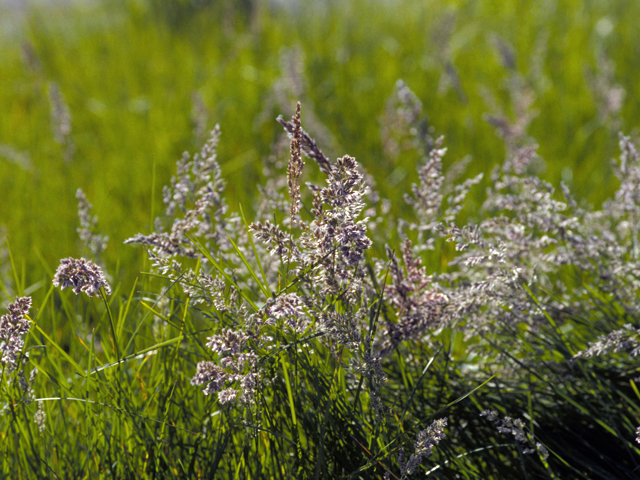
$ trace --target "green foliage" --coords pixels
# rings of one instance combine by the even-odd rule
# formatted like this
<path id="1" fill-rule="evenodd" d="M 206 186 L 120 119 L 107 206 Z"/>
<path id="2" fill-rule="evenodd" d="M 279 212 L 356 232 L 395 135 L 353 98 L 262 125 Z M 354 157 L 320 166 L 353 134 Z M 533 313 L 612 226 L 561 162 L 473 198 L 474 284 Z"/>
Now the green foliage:
<path id="1" fill-rule="evenodd" d="M 402 78 L 421 100 L 432 126 L 447 138 L 451 160 L 473 155 L 471 173 L 485 172 L 504 157 L 503 147 L 484 117 L 485 113 L 514 115 L 508 88 L 513 76 L 519 76 L 532 88 L 537 113 L 528 132 L 541 143 L 540 152 L 547 162 L 545 177 L 556 183 L 561 178 L 578 189 L 578 196 L 596 204 L 608 197 L 611 173 L 605 160 L 615 155 L 615 130 L 629 131 L 640 113 L 636 66 L 638 33 L 633 24 L 639 6 L 634 2 L 512 2 L 498 7 L 476 2 L 402 2 L 320 2 L 288 8 L 265 2 L 253 2 L 248 23 L 244 12 L 221 6 L 197 9 L 179 30 L 154 19 L 153 9 L 142 2 L 93 3 L 75 7 L 59 6 L 30 12 L 22 31 L 1 39 L 0 143 L 26 156 L 32 168 L 27 170 L 7 161 L 0 163 L 3 197 L 0 213 L 17 255 L 37 281 L 40 277 L 33 247 L 51 264 L 78 251 L 74 225 L 74 192 L 81 187 L 94 202 L 103 227 L 115 244 L 135 233 L 154 216 L 160 204 L 156 186 L 167 182 L 173 163 L 183 150 L 198 146 L 191 119 L 195 93 L 207 128 L 223 124 L 222 166 L 234 200 L 250 207 L 255 190 L 249 186 L 262 182 L 260 164 L 274 138 L 274 116 L 291 114 L 292 105 L 298 100 L 323 123 L 308 126 L 313 136 L 327 135 L 332 142 L 321 142 L 331 157 L 350 152 L 380 181 L 381 194 L 389 198 L 413 182 L 416 158 L 410 151 L 390 160 L 383 155 L 378 122 L 397 79 Z M 613 81 L 627 92 L 616 126 L 598 119 L 598 102 L 589 85 L 587 72 L 597 69 L 601 55 L 615 63 Z M 47 84 L 56 83 L 69 108 L 75 152 L 72 160 L 64 163 L 64 147 L 57 144 L 51 130 Z M 275 80 L 291 73 L 282 69 L 282 56 L 292 47 L 300 50 L 301 91 L 284 87 L 285 104 L 271 93 Z M 107 250 L 110 263 L 136 266 L 122 271 L 130 280 L 138 271 L 135 252 Z M 515 68 L 505 67 L 496 44 L 499 40 L 511 48 Z"/>
<path id="2" fill-rule="evenodd" d="M 446 417 L 445 435 L 423 458 L 416 474 L 440 478 L 628 478 L 635 475 L 639 450 L 635 442 L 640 406 L 635 359 L 622 353 L 638 324 L 636 272 L 637 253 L 634 210 L 621 213 L 606 203 L 600 218 L 583 205 L 600 205 L 619 188 L 608 159 L 618 155 L 618 131 L 635 133 L 640 112 L 638 72 L 640 3 L 620 1 L 464 2 L 359 0 L 311 2 L 171 0 L 115 0 L 34 7 L 12 24 L 0 19 L 0 135 L 1 221 L 8 246 L 0 252 L 0 283 L 5 301 L 32 296 L 31 329 L 16 371 L 3 367 L 0 382 L 0 475 L 15 478 L 334 478 L 410 478 L 398 453 L 413 454 L 416 435 Z M 486 173 L 506 160 L 523 159 L 533 137 L 545 162 L 526 164 L 528 174 L 557 186 L 561 179 L 578 198 L 561 220 L 592 219 L 566 228 L 579 239 L 616 237 L 623 253 L 589 243 L 595 255 L 575 254 L 576 263 L 545 265 L 546 255 L 573 244 L 561 232 L 558 244 L 536 243 L 529 253 L 507 258 L 508 267 L 523 269 L 513 293 L 414 335 L 400 329 L 413 300 L 401 305 L 403 288 L 415 288 L 436 306 L 461 300 L 481 278 L 500 274 L 501 263 L 474 270 L 442 237 L 434 240 L 419 229 L 432 222 L 464 248 L 490 249 L 460 225 L 511 220 L 526 229 L 537 212 L 482 207 L 485 187 L 497 198 L 503 193 L 488 174 L 469 194 L 461 212 L 427 214 L 403 201 L 426 161 L 439 155 L 435 136 L 445 135 L 445 172 L 455 170 L 454 161 L 472 155 L 466 174 Z M 356 158 L 387 204 L 361 191 L 373 246 L 314 245 L 312 237 L 354 213 L 331 201 L 332 192 L 302 191 L 300 215 L 289 209 L 284 163 L 289 159 L 276 116 L 291 117 L 299 99 L 304 127 L 331 161 L 348 153 Z M 111 238 L 100 259 L 114 292 L 89 299 L 50 286 L 60 258 L 98 255 L 78 240 L 77 189 L 81 187 L 94 206 L 82 228 L 93 228 Z M 238 355 L 213 351 L 206 339 L 232 332 L 246 334 L 241 353 L 254 355 L 237 375 L 259 372 L 260 382 L 250 402 L 224 402 L 191 383 L 201 365 Z M 197 189 L 221 174 L 227 183 L 224 200 L 196 221 L 213 223 L 213 230 L 200 235 L 186 228 L 171 239 L 195 253 L 178 266 L 157 255 L 153 242 L 137 248 L 121 243 L 139 232 L 161 233 L 157 225 L 185 219 L 211 191 Z M 164 212 L 161 185 L 168 185 L 181 151 L 198 151 L 217 122 L 223 139 L 212 157 L 217 166 L 174 215 Z M 328 173 L 308 159 L 301 181 L 325 186 Z M 574 355 L 611 334 L 607 356 L 580 359 Z M 277 316 L 268 310 L 291 295 L 303 298 L 294 315 Z M 415 258 L 441 283 L 425 294 L 425 283 Z M 504 194 L 529 200 L 526 177 Z M 455 179 L 444 178 L 441 188 L 451 210 Z M 357 177 L 345 157 L 344 178 L 327 181 L 342 185 Z M 277 225 L 283 237 L 270 254 L 270 225 Z M 532 220 L 531 239 L 551 234 Z M 525 419 L 522 430 L 505 421 L 504 416 Z M 291 324 L 300 316 L 310 321 L 299 329 Z M 486 409 L 496 410 L 496 418 L 478 415 Z M 519 253 L 527 243 L 507 245 Z M 354 320 L 352 332 L 341 321 Z M 619 181 L 631 174 L 620 168 Z"/>

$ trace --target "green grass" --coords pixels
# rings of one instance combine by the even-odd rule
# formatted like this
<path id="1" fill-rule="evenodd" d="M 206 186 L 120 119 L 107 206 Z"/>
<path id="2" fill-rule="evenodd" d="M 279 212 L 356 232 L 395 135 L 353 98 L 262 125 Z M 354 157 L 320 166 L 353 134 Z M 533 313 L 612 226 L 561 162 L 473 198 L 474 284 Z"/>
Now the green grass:
<path id="1" fill-rule="evenodd" d="M 618 187 L 609 160 L 619 155 L 617 131 L 637 135 L 640 99 L 640 2 L 558 0 L 539 2 L 384 1 L 312 2 L 286 7 L 260 0 L 248 3 L 117 0 L 86 5 L 44 6 L 29 10 L 18 26 L 0 30 L 0 223 L 8 238 L 0 267 L 3 301 L 26 295 L 34 297 L 25 369 L 39 368 L 33 388 L 40 402 L 27 402 L 17 381 L 4 370 L 0 379 L 1 476 L 33 478 L 381 478 L 387 469 L 399 477 L 398 450 L 412 453 L 415 435 L 438 418 L 449 417 L 445 438 L 421 468 L 433 478 L 623 478 L 636 472 L 639 452 L 634 441 L 640 409 L 633 359 L 620 354 L 570 364 L 570 357 L 598 335 L 636 321 L 635 312 L 614 296 L 599 292 L 599 279 L 562 270 L 558 275 L 577 304 L 560 313 L 543 305 L 559 293 L 528 286 L 549 322 L 534 339 L 523 324 L 500 338 L 447 329 L 426 342 L 404 342 L 382 362 L 388 380 L 377 390 L 347 365 L 366 353 L 366 341 L 355 350 L 274 324 L 260 332 L 273 338 L 271 348 L 255 341 L 264 380 L 253 408 L 221 403 L 190 384 L 198 362 L 214 358 L 205 339 L 224 328 L 241 328 L 245 312 L 196 305 L 179 288 L 179 281 L 156 278 L 142 248 L 121 243 L 139 232 L 147 234 L 163 211 L 162 186 L 168 184 L 183 151 L 198 152 L 206 136 L 195 133 L 194 104 L 200 105 L 207 130 L 219 123 L 223 132 L 217 153 L 231 210 L 253 221 L 259 186 L 271 179 L 262 168 L 282 130 L 275 117 L 290 118 L 299 99 L 302 104 L 302 124 L 330 158 L 352 154 L 375 180 L 378 193 L 391 201 L 388 219 L 412 218 L 403 196 L 417 180 L 422 151 L 413 147 L 389 155 L 381 136 L 385 107 L 399 78 L 419 97 L 432 136 L 445 135 L 445 169 L 468 154 L 473 158 L 464 176 L 486 173 L 482 183 L 471 191 L 459 221 L 475 221 L 490 183 L 488 172 L 505 159 L 505 145 L 487 119 L 487 113 L 515 118 L 523 84 L 533 96 L 534 117 L 525 132 L 537 142 L 545 165 L 534 172 L 555 185 L 564 180 L 582 204 L 601 205 Z M 60 258 L 90 255 L 78 239 L 76 189 L 83 188 L 99 219 L 98 230 L 111 238 L 103 259 L 115 291 L 104 301 L 54 289 L 50 283 Z M 233 284 L 246 293 L 246 307 L 261 306 L 293 280 L 283 265 L 277 282 L 261 273 L 264 251 L 231 261 L 213 248 L 210 252 L 225 270 L 228 297 Z M 523 447 L 477 414 L 487 407 L 526 421 L 527 431 L 551 451 L 548 461 L 522 452 Z M 57 143 L 51 126 L 50 85 L 58 86 L 71 115 L 73 154 Z M 621 109 L 604 118 L 590 78 L 604 79 L 602 58 L 616 65 L 609 82 L 626 91 Z M 376 322 L 395 317 L 379 284 L 372 304 L 360 305 L 368 314 L 365 332 L 374 334 Z M 444 271 L 455 252 L 440 241 L 434 254 L 425 253 L 427 273 Z M 400 252 L 398 233 L 391 229 L 378 232 L 367 265 L 384 256 L 385 242 Z M 336 297 L 324 304 L 325 312 L 354 313 L 359 309 Z M 41 402 L 48 418 L 42 435 L 32 419 Z M 302 181 L 325 181 L 309 159 Z M 391 413 L 381 419 L 370 402 L 377 393 Z M 514 66 L 506 65 L 497 45 L 502 41 L 513 54 Z M 309 295 L 315 288 L 301 282 L 290 288 Z M 159 307 L 161 288 L 168 288 L 169 306 Z M 272 221 L 282 221 L 286 214 L 274 212 Z"/>
<path id="2" fill-rule="evenodd" d="M 301 99 L 307 112 L 313 111 L 334 139 L 331 156 L 350 153 L 379 181 L 381 193 L 393 200 L 415 180 L 415 156 L 410 152 L 393 161 L 382 154 L 379 118 L 398 78 L 402 78 L 422 101 L 431 125 L 448 140 L 448 162 L 472 154 L 470 173 L 485 172 L 504 157 L 503 146 L 482 115 L 495 112 L 483 97 L 489 94 L 508 115 L 513 107 L 505 85 L 511 74 L 502 64 L 493 39 L 498 37 L 514 47 L 517 74 L 523 76 L 537 97 L 533 107 L 538 113 L 528 132 L 540 143 L 540 153 L 547 163 L 545 178 L 574 185 L 580 198 L 598 204 L 612 191 L 611 173 L 605 159 L 616 155 L 616 129 L 631 132 L 640 111 L 636 59 L 639 35 L 631 20 L 638 12 L 635 3 L 513 2 L 495 8 L 479 2 L 404 2 L 401 8 L 392 2 L 362 2 L 308 6 L 300 9 L 282 9 L 257 1 L 255 14 L 250 20 L 228 8 L 226 19 L 214 8 L 203 8 L 173 28 L 140 2 L 36 10 L 29 15 L 23 32 L 2 40 L 0 143 L 28 155 L 34 168 L 28 172 L 7 161 L 1 164 L 3 200 L 0 213 L 19 262 L 24 262 L 35 280 L 40 278 L 34 248 L 51 264 L 78 251 L 74 222 L 75 189 L 83 188 L 99 215 L 102 230 L 113 238 L 107 253 L 110 262 L 133 266 L 127 278 L 137 273 L 136 252 L 114 248 L 125 238 L 148 227 L 161 205 L 157 186 L 167 182 L 173 164 L 184 150 L 197 148 L 190 119 L 194 91 L 200 95 L 208 113 L 208 128 L 219 122 L 224 130 L 220 158 L 233 200 L 249 207 L 261 177 L 261 161 L 279 130 L 273 120 L 278 114 L 291 115 L 294 102 Z M 584 72 L 594 66 L 600 51 L 616 63 L 614 81 L 626 89 L 626 99 L 615 129 L 597 120 L 597 109 Z M 76 153 L 70 164 L 63 161 L 63 148 L 54 141 L 50 126 L 46 82 L 57 83 L 69 107 Z M 284 49 L 296 47 L 303 52 L 304 92 L 288 93 L 286 106 L 269 101 L 271 85 L 281 75 L 280 58 Z M 35 71 L 23 61 L 22 47 L 30 44 L 38 63 Z M 451 87 L 444 67 L 448 61 L 455 67 L 461 92 Z M 606 18 L 614 29 L 603 38 L 595 27 Z"/>

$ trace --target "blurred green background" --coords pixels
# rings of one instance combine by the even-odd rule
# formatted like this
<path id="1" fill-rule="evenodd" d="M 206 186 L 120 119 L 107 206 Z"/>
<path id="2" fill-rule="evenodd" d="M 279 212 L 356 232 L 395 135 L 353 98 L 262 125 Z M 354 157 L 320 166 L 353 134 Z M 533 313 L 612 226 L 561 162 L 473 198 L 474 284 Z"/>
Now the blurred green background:
<path id="1" fill-rule="evenodd" d="M 302 124 L 328 155 L 353 155 L 376 180 L 381 195 L 391 200 L 395 214 L 404 212 L 402 196 L 415 180 L 419 154 L 413 149 L 390 152 L 381 138 L 385 108 L 398 79 L 402 79 L 421 101 L 433 135 L 444 135 L 449 164 L 470 154 L 469 175 L 487 171 L 505 158 L 505 146 L 486 115 L 501 116 L 526 128 L 546 162 L 539 174 L 557 186 L 561 180 L 572 187 L 581 201 L 599 205 L 615 187 L 609 161 L 618 154 L 617 131 L 636 135 L 640 110 L 640 2 L 592 0 L 429 1 L 405 0 L 298 1 L 274 0 L 159 0 L 20 3 L 0 1 L 0 225 L 4 228 L 21 281 L 28 286 L 50 274 L 60 258 L 84 254 L 78 236 L 76 190 L 82 187 L 99 218 L 99 230 L 111 238 L 104 259 L 111 273 L 121 279 L 133 279 L 143 266 L 140 247 L 122 245 L 123 240 L 139 232 L 148 233 L 162 208 L 162 185 L 167 184 L 183 151 L 197 152 L 209 129 L 219 122 L 222 132 L 219 154 L 231 208 L 250 210 L 257 184 L 264 181 L 261 164 L 282 132 L 274 117 L 292 115 L 297 100 L 302 101 Z"/>

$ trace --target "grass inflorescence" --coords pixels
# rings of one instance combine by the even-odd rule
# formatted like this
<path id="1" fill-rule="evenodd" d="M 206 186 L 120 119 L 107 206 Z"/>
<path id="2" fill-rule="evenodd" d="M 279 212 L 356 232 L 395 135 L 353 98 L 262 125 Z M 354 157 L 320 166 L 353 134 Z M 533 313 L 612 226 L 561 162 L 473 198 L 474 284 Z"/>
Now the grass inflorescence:
<path id="1" fill-rule="evenodd" d="M 605 47 L 638 39 L 627 25 L 632 7 L 604 10 L 594 2 L 587 10 L 554 1 L 556 17 L 543 32 L 535 30 L 548 14 L 529 6 L 519 37 L 498 28 L 497 21 L 519 17 L 517 2 L 507 2 L 503 11 L 445 3 L 427 18 L 418 2 L 379 2 L 371 14 L 374 34 L 350 19 L 350 9 L 370 2 L 319 3 L 300 10 L 274 2 L 172 2 L 110 2 L 95 8 L 92 23 L 43 17 L 36 9 L 28 18 L 19 60 L 8 55 L 6 71 L 25 86 L 9 103 L 14 106 L 0 124 L 42 125 L 40 144 L 23 131 L 0 140 L 16 188 L 6 189 L 9 200 L 31 191 L 33 205 L 49 202 L 51 220 L 33 219 L 16 228 L 30 210 L 23 204 L 6 215 L 6 245 L 0 254 L 0 277 L 6 309 L 0 320 L 0 475 L 15 478 L 533 478 L 634 479 L 640 465 L 640 393 L 637 387 L 640 201 L 640 155 L 629 113 L 638 110 L 625 62 L 619 81 L 614 67 L 627 53 Z M 559 56 L 570 71 L 577 60 L 555 40 L 563 20 L 577 18 L 595 29 L 588 39 L 571 27 L 564 32 L 575 48 L 593 42 L 594 64 L 579 75 L 585 80 L 572 98 L 563 96 L 576 85 L 577 74 L 549 78 Z M 123 77 L 80 72 L 77 84 L 66 72 L 80 61 L 90 71 L 99 57 L 103 67 L 121 67 Z M 583 168 L 606 170 L 614 180 L 590 196 L 584 194 L 595 182 Z M 173 47 L 166 56 L 144 64 L 137 44 Z M 493 59 L 473 57 L 478 37 L 490 45 Z M 214 18 L 223 19 L 207 39 L 195 34 Z M 439 77 L 436 88 L 425 91 L 419 75 Z M 47 42 L 70 22 L 75 27 L 57 43 Z M 388 68 L 374 77 L 368 54 Z M 235 95 L 246 100 L 239 113 L 230 106 Z M 243 73 L 245 82 L 229 82 L 234 69 Z M 504 83 L 469 80 L 469 72 Z M 570 130 L 571 142 L 555 131 L 561 124 Z M 617 160 L 604 169 L 615 143 Z M 479 165 L 465 154 L 492 159 Z M 560 153 L 575 163 L 558 166 Z M 136 40 L 123 52 L 121 38 Z M 0 47 L 15 54 L 10 40 Z"/>

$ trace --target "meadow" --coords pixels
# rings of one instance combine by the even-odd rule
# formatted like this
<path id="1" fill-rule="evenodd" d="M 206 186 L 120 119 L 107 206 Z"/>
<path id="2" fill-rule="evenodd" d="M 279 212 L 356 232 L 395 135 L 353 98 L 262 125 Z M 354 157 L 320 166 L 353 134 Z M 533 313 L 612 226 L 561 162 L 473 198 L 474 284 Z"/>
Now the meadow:
<path id="1" fill-rule="evenodd" d="M 637 2 L 552 0 L 529 2 L 350 0 L 317 2 L 170 0 L 111 0 L 101 2 L 36 4 L 22 10 L 0 5 L 0 176 L 2 180 L 0 270 L 3 311 L 0 321 L 0 476 L 15 478 L 541 478 L 628 479 L 640 476 L 640 394 L 638 387 L 640 260 L 640 100 L 640 6 Z"/>

